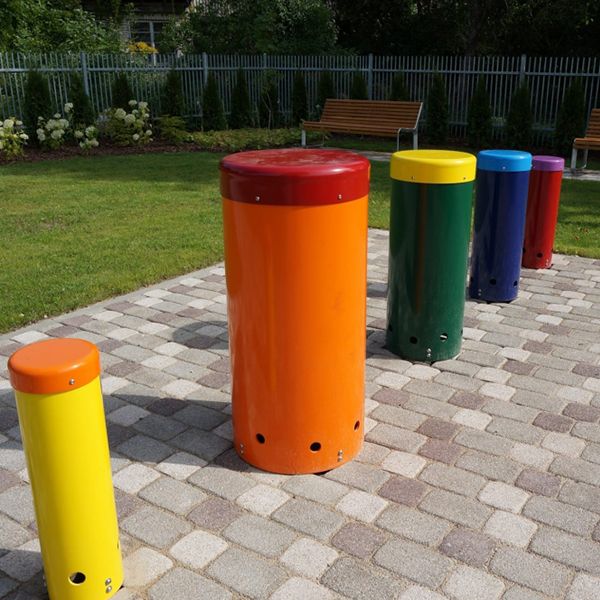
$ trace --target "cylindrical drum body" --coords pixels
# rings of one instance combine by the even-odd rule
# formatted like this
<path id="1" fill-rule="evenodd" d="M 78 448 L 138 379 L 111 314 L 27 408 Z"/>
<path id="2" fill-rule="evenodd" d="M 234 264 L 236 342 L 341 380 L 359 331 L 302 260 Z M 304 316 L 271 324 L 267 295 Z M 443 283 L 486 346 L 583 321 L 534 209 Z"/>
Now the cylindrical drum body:
<path id="1" fill-rule="evenodd" d="M 123 573 L 108 444 L 99 374 L 100 370 L 99 352 L 92 343 L 78 339 L 54 339 L 40 341 L 21 348 L 11 356 L 8 366 L 12 385 L 15 391 L 20 427 L 31 485 L 47 588 L 51 600 L 98 600 L 112 597 L 122 585 Z"/>
<path id="2" fill-rule="evenodd" d="M 267 471 L 292 474 L 320 472 L 336 467 L 353 458 L 362 447 L 364 420 L 364 377 L 366 314 L 366 292 L 369 160 L 346 151 L 288 149 L 246 152 L 227 156 L 221 163 L 226 273 L 232 381 L 232 406 L 234 445 L 240 456 L 249 463 Z"/>
<path id="3" fill-rule="evenodd" d="M 564 167 L 564 159 L 560 157 L 539 155 L 533 157 L 529 185 L 522 263 L 522 267 L 540 269 L 549 268 L 552 262 L 552 252 L 558 216 L 562 178 Z"/>
<path id="4" fill-rule="evenodd" d="M 406 359 L 429 362 L 448 359 L 457 355 L 461 348 L 473 187 L 476 165 L 475 156 L 461 152 L 434 150 L 411 150 L 394 153 L 391 160 L 392 196 L 391 200 L 386 345 L 389 350 Z"/>
<path id="5" fill-rule="evenodd" d="M 507 150 L 485 150 L 478 153 L 474 226 L 469 285 L 469 296 L 474 299 L 478 299 L 490 302 L 507 302 L 517 298 L 520 273 L 529 179 L 532 156 L 526 152 Z"/>

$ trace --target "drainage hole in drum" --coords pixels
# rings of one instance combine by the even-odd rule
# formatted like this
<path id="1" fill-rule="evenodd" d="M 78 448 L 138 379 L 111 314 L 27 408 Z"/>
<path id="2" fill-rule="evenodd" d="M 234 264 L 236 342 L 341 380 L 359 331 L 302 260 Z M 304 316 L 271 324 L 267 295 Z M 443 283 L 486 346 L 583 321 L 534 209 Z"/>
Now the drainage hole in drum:
<path id="1" fill-rule="evenodd" d="M 318 442 L 313 442 L 310 446 L 310 450 L 313 452 L 318 452 L 321 448 L 321 444 Z"/>
<path id="2" fill-rule="evenodd" d="M 360 421 L 356 421 L 354 425 L 354 429 L 355 431 L 359 429 L 360 425 Z"/>
<path id="3" fill-rule="evenodd" d="M 538 257 L 536 258 L 541 258 L 543 257 L 543 253 L 539 252 L 538 252 L 536 256 Z"/>
<path id="4" fill-rule="evenodd" d="M 411 337 L 410 338 L 410 343 L 415 344 L 417 344 L 418 340 L 417 337 L 413 336 Z"/>
<path id="5" fill-rule="evenodd" d="M 516 280 L 513 282 L 513 286 L 516 287 L 518 286 L 518 280 Z"/>
<path id="6" fill-rule="evenodd" d="M 85 574 L 81 572 L 74 572 L 69 576 L 69 580 L 75 585 L 79 585 L 85 582 L 86 578 Z"/>
<path id="7" fill-rule="evenodd" d="M 257 441 L 261 444 L 264 444 L 265 442 L 265 437 L 263 434 L 260 433 L 256 434 L 256 436 Z"/>
<path id="8" fill-rule="evenodd" d="M 448 335 L 447 333 L 444 333 L 440 334 L 440 339 L 442 342 L 446 342 L 448 339 Z"/>
<path id="9" fill-rule="evenodd" d="M 491 285 L 495 285 L 496 284 L 496 280 L 497 279 L 493 278 L 489 280 L 489 282 Z"/>

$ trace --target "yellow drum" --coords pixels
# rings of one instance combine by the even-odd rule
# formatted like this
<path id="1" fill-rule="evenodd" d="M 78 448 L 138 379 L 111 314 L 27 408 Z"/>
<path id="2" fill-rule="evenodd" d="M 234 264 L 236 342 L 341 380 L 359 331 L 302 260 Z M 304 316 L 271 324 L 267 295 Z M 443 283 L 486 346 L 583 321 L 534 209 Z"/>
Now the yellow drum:
<path id="1" fill-rule="evenodd" d="M 21 432 L 32 490 L 45 574 L 49 595 L 52 600 L 98 600 L 112 597 L 122 585 L 123 573 L 108 444 L 99 375 L 100 371 L 99 352 L 93 344 L 80 339 L 54 339 L 33 343 L 15 352 L 8 363 L 11 382 L 15 392 Z"/>

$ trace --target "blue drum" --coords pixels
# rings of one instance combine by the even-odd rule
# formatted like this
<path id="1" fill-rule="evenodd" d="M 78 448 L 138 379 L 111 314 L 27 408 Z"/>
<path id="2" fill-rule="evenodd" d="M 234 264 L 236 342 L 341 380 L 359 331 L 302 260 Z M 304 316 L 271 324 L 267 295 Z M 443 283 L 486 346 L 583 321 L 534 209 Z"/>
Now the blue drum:
<path id="1" fill-rule="evenodd" d="M 529 176 L 532 164 L 532 157 L 530 153 L 510 150 L 486 150 L 479 153 L 477 159 L 476 192 L 474 226 L 469 285 L 469 294 L 471 298 L 491 302 L 509 302 L 517 298 L 521 265 L 527 204 Z"/>

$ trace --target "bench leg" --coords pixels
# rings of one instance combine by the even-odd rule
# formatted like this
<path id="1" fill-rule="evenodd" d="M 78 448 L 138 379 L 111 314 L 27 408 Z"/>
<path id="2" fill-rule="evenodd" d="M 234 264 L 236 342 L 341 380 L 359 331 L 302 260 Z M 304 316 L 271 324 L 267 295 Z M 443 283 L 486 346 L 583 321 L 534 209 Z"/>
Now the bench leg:
<path id="1" fill-rule="evenodd" d="M 575 174 L 576 168 L 577 156 L 578 152 L 577 148 L 573 147 L 572 151 L 571 162 L 571 172 Z"/>
<path id="2" fill-rule="evenodd" d="M 302 130 L 301 133 L 301 146 L 304 147 L 306 146 L 306 134 L 305 130 Z"/>
<path id="3" fill-rule="evenodd" d="M 413 148 L 414 150 L 418 149 L 418 132 L 415 130 L 413 133 Z"/>
<path id="4" fill-rule="evenodd" d="M 587 167 L 588 155 L 588 149 L 585 149 L 584 152 L 583 164 L 581 168 L 582 170 L 586 168 Z"/>

